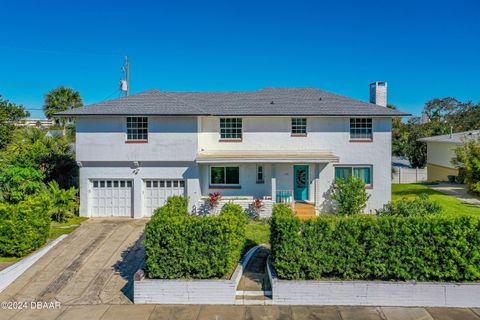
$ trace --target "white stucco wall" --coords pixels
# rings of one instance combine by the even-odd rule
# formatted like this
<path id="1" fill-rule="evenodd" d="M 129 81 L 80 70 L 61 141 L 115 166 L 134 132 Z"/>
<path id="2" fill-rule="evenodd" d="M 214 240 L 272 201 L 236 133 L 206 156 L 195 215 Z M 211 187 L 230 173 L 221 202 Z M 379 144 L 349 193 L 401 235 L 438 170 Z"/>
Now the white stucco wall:
<path id="1" fill-rule="evenodd" d="M 452 165 L 451 161 L 455 156 L 454 150 L 459 146 L 452 143 L 428 142 L 427 143 L 427 162 L 433 164 L 443 166 L 449 168 L 455 169 L 455 166 Z"/>
<path id="2" fill-rule="evenodd" d="M 149 117 L 149 124 L 148 143 L 126 143 L 126 117 L 80 117 L 77 121 L 76 148 L 77 152 L 77 161 L 194 161 L 197 151 L 197 119 L 193 117 Z"/>
<path id="3" fill-rule="evenodd" d="M 333 152 L 339 159 L 339 164 L 352 165 L 373 165 L 373 188 L 367 191 L 372 195 L 368 203 L 367 212 L 380 208 L 391 198 L 391 118 L 374 118 L 373 125 L 374 133 L 372 142 L 350 142 L 349 125 L 349 117 L 308 117 L 307 137 L 290 137 L 290 117 L 243 117 L 243 142 L 219 142 L 219 117 L 149 117 L 149 142 L 144 144 L 125 144 L 126 117 L 86 117 L 77 119 L 77 161 L 81 162 L 82 167 L 80 171 L 81 207 L 80 211 L 83 216 L 89 216 L 88 195 L 90 191 L 89 179 L 132 179 L 134 183 L 134 217 L 143 217 L 143 179 L 185 179 L 188 195 L 192 204 L 197 202 L 200 197 L 215 191 L 219 191 L 226 196 L 245 196 L 264 197 L 272 194 L 272 166 L 275 166 L 276 190 L 293 190 L 293 164 L 274 164 L 264 163 L 264 184 L 256 184 L 256 164 L 239 164 L 241 189 L 209 189 L 209 178 L 208 165 L 198 165 L 194 162 L 198 150 L 276 150 L 297 151 L 321 150 Z M 320 211 L 329 211 L 328 192 L 334 179 L 334 164 L 330 163 L 309 164 L 309 200 L 314 201 L 316 196 Z M 134 174 L 133 161 L 137 161 L 141 164 L 138 173 Z"/>
<path id="4" fill-rule="evenodd" d="M 199 150 L 304 150 L 302 151 L 321 150 L 332 152 L 340 158 L 338 165 L 372 165 L 373 169 L 372 181 L 374 186 L 366 192 L 372 195 L 365 210 L 369 212 L 380 208 L 391 199 L 391 118 L 374 118 L 373 125 L 373 142 L 350 142 L 349 123 L 349 117 L 307 117 L 307 137 L 291 137 L 291 117 L 243 117 L 243 138 L 241 142 L 219 142 L 219 117 L 201 117 L 199 121 L 199 139 L 198 144 Z M 320 203 L 320 211 L 327 211 L 331 209 L 328 202 L 323 200 L 328 197 L 328 191 L 334 179 L 334 167 L 332 163 L 320 163 L 319 168 L 319 179 L 315 186 L 315 182 L 311 180 L 309 188 L 310 198 L 313 202 L 313 193 L 316 192 Z M 285 189 L 289 190 L 293 189 L 293 170 L 291 164 L 275 164 L 277 173 L 277 190 Z M 234 195 L 239 195 L 239 190 L 226 190 L 223 192 Z M 313 164 L 310 168 L 310 178 L 314 177 L 315 169 Z M 205 190 L 210 191 L 202 187 L 202 194 Z M 200 170 L 206 174 L 207 170 Z M 201 180 L 206 180 L 201 176 Z"/>

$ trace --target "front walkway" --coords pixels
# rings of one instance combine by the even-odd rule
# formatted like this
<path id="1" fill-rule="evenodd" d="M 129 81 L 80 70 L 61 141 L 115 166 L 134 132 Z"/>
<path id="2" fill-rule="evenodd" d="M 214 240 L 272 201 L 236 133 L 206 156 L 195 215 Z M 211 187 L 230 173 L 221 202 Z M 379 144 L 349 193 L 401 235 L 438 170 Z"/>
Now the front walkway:
<path id="1" fill-rule="evenodd" d="M 478 206 L 480 206 L 480 197 L 475 196 L 468 193 L 467 186 L 463 184 L 443 183 L 432 185 L 428 185 L 429 188 L 447 195 L 453 196 L 466 203 Z"/>

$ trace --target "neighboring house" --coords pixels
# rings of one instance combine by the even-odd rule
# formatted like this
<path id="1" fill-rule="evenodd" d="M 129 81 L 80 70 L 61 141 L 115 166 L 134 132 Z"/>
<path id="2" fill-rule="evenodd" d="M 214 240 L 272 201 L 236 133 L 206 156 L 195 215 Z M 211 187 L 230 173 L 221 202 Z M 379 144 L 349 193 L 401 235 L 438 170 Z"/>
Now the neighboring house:
<path id="1" fill-rule="evenodd" d="M 48 130 L 46 134 L 47 137 L 52 137 L 50 138 L 57 137 L 62 137 L 63 135 L 63 130 Z"/>
<path id="2" fill-rule="evenodd" d="M 458 169 L 452 164 L 452 160 L 455 156 L 455 150 L 459 145 L 463 144 L 466 139 L 478 138 L 479 130 L 475 131 L 471 131 L 435 136 L 419 139 L 419 141 L 423 141 L 427 143 L 427 169 L 428 181 L 432 182 L 435 181 L 449 181 L 448 176 L 458 176 Z"/>
<path id="3" fill-rule="evenodd" d="M 391 198 L 391 119 L 406 114 L 386 107 L 386 83 L 371 84 L 372 101 L 381 96 L 383 106 L 365 102 L 317 89 L 265 89 L 249 92 L 166 92 L 152 90 L 59 113 L 77 119 L 76 154 L 80 170 L 80 215 L 85 216 L 131 216 L 136 218 L 148 216 L 170 196 L 178 194 L 188 196 L 190 209 L 200 210 L 208 193 L 219 192 L 225 197 L 246 204 L 257 198 L 263 199 L 268 208 L 275 202 L 301 201 L 312 204 L 318 212 L 331 211 L 330 189 L 335 177 L 359 176 L 363 179 L 371 196 L 366 212 L 383 207 Z"/>
<path id="4" fill-rule="evenodd" d="M 54 121 L 50 119 L 39 119 L 27 118 L 29 119 L 24 119 L 17 122 L 16 125 L 22 127 L 49 127 L 53 125 L 54 123 Z"/>

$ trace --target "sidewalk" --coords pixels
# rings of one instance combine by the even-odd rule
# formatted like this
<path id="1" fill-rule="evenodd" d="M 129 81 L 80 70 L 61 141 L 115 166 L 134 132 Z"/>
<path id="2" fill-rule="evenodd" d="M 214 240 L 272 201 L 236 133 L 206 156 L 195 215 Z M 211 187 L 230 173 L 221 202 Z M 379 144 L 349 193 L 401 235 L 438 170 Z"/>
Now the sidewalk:
<path id="1" fill-rule="evenodd" d="M 309 319 L 342 320 L 445 320 L 480 320 L 480 309 L 425 308 L 372 307 L 339 307 L 331 306 L 319 307 L 313 306 L 309 307 L 303 306 L 261 306 L 195 305 L 76 305 L 54 310 L 25 310 L 18 312 L 11 312 L 0 309 L 0 319 L 61 319 L 76 320 L 80 319 L 97 320 L 118 320 L 127 319 L 131 320 L 162 319 L 168 320 L 172 319 L 199 320 L 248 320 L 260 319 L 305 320 Z"/>
<path id="2" fill-rule="evenodd" d="M 463 184 L 444 183 L 440 183 L 435 185 L 428 185 L 429 188 L 447 195 L 453 196 L 466 203 L 477 206 L 480 206 L 480 197 L 473 195 L 469 194 L 467 190 L 467 186 Z"/>

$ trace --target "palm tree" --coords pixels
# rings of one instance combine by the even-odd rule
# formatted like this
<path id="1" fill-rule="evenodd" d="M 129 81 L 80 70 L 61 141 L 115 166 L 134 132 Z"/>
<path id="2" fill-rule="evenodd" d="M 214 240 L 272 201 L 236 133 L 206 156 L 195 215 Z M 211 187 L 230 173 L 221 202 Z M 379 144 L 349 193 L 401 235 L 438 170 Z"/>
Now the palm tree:
<path id="1" fill-rule="evenodd" d="M 63 222 L 74 214 L 78 208 L 77 189 L 73 187 L 69 189 L 61 189 L 56 181 L 51 181 L 48 185 L 51 198 L 53 203 L 52 216 L 53 219 L 58 222 Z"/>
<path id="2" fill-rule="evenodd" d="M 50 119 L 54 118 L 60 122 L 63 126 L 63 135 L 66 135 L 66 130 L 67 118 L 59 118 L 55 117 L 56 113 L 83 106 L 83 101 L 79 92 L 72 89 L 61 86 L 48 92 L 45 96 L 43 109 L 46 116 Z"/>

